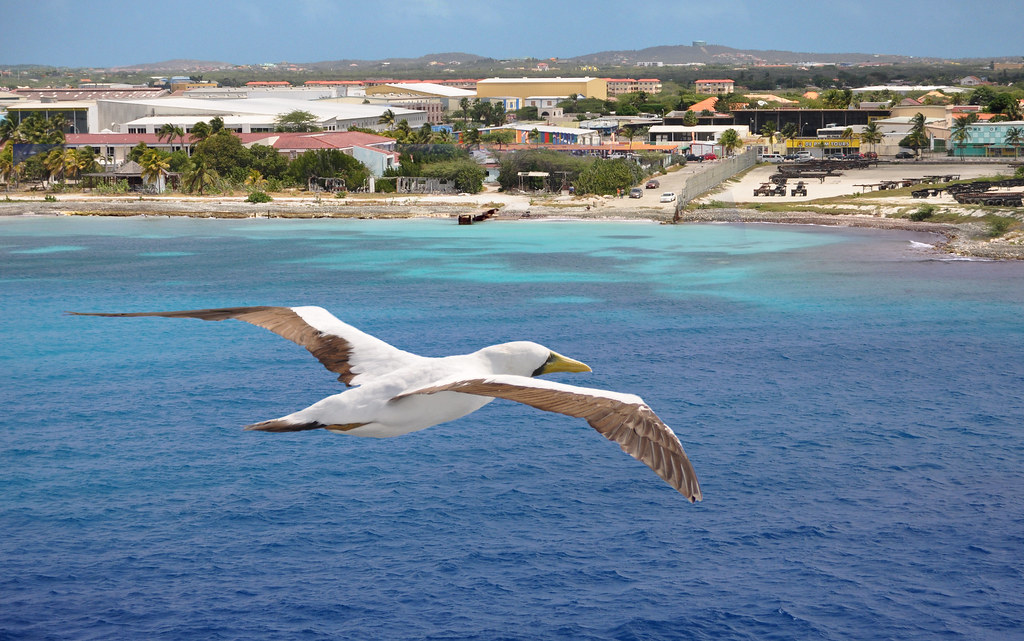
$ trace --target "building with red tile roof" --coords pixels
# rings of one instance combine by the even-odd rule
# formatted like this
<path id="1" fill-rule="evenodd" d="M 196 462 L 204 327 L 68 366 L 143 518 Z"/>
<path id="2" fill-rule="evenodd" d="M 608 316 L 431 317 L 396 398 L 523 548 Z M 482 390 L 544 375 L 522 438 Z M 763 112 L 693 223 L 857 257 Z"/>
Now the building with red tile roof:
<path id="1" fill-rule="evenodd" d="M 266 133 L 233 133 L 247 147 L 258 144 L 272 147 L 290 160 L 307 151 L 327 149 L 335 149 L 352 156 L 364 163 L 376 176 L 380 176 L 386 169 L 398 165 L 398 155 L 395 139 L 361 132 L 288 132 Z M 94 133 L 90 134 L 67 134 L 65 144 L 69 148 L 91 147 L 100 157 L 108 160 L 111 165 L 119 165 L 126 162 L 131 149 L 143 142 L 148 147 L 170 152 L 182 149 L 182 139 L 162 140 L 155 134 L 143 133 Z M 189 147 L 194 143 L 186 133 L 185 146 Z"/>

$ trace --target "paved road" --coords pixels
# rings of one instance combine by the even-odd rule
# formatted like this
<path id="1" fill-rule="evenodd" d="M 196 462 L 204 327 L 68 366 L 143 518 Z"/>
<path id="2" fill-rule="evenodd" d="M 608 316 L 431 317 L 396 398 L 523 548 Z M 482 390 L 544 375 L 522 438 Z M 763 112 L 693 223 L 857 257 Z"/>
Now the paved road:
<path id="1" fill-rule="evenodd" d="M 637 186 L 643 189 L 644 195 L 639 199 L 630 199 L 635 203 L 644 206 L 661 206 L 674 209 L 674 203 L 662 205 L 659 201 L 661 195 L 666 192 L 673 192 L 678 196 L 681 192 L 688 178 L 704 171 L 719 161 L 692 162 L 687 162 L 684 167 L 663 176 L 657 176 L 653 178 L 659 181 L 660 185 L 657 189 L 644 189 L 645 181 Z"/>

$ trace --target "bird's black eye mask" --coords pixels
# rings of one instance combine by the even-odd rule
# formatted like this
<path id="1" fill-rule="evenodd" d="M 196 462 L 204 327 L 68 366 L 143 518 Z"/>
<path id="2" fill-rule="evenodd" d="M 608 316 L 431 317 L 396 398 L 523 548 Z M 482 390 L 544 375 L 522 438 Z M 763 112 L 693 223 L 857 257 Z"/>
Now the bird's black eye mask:
<path id="1" fill-rule="evenodd" d="M 551 353 L 546 361 L 531 374 L 531 377 L 536 377 L 548 372 L 548 367 L 552 366 L 558 357 L 555 353 Z"/>

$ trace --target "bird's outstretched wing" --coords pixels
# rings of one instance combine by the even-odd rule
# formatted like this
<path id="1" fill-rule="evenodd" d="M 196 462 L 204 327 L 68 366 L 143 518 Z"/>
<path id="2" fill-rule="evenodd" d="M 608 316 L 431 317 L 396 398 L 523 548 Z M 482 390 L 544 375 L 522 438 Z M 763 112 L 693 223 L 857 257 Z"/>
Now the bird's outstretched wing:
<path id="1" fill-rule="evenodd" d="M 399 398 L 417 394 L 431 394 L 444 391 L 451 391 L 512 400 L 540 409 L 585 419 L 596 430 L 607 438 L 619 444 L 623 451 L 642 462 L 692 502 L 702 499 L 701 491 L 693 468 L 678 439 L 671 429 L 659 419 L 639 396 L 568 385 L 526 377 L 500 375 L 486 378 L 443 383 L 402 394 Z"/>
<path id="2" fill-rule="evenodd" d="M 337 379 L 348 385 L 358 385 L 406 365 L 420 361 L 422 357 L 400 350 L 341 321 L 321 307 L 310 306 L 300 307 L 253 306 L 175 311 L 123 313 L 91 313 L 69 312 L 74 315 L 114 317 L 149 317 L 194 318 L 211 321 L 237 319 L 263 328 L 304 347 L 330 371 L 339 375 Z"/>

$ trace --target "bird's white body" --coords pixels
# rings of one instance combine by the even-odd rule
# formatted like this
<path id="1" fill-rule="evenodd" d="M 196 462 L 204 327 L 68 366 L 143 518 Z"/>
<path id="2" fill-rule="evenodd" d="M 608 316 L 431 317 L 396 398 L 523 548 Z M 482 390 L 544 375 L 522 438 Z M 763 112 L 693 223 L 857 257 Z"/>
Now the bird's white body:
<path id="1" fill-rule="evenodd" d="M 314 421 L 327 425 L 346 425 L 361 423 L 365 425 L 344 430 L 327 427 L 329 431 L 376 438 L 399 436 L 463 417 L 491 402 L 493 398 L 449 392 L 441 392 L 433 396 L 415 395 L 395 398 L 442 381 L 458 379 L 467 374 L 477 377 L 485 377 L 495 374 L 488 360 L 477 353 L 439 358 L 422 358 L 385 376 L 373 378 L 360 386 L 326 398 L 305 409 L 284 417 L 279 420 L 300 423 Z"/>

